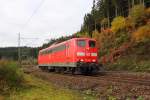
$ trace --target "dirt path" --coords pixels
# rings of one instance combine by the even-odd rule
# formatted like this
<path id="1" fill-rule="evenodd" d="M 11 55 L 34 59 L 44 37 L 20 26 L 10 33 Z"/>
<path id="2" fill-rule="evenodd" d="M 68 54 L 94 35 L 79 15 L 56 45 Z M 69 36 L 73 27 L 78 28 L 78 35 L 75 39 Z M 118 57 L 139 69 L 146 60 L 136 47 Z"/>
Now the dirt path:
<path id="1" fill-rule="evenodd" d="M 29 70 L 28 69 L 28 73 L 35 75 L 35 76 L 51 82 L 52 83 L 58 86 L 65 87 L 72 89 L 82 90 L 83 91 L 87 90 L 93 92 L 93 91 L 97 93 L 98 94 L 100 98 L 104 98 L 101 100 L 105 100 L 108 96 L 114 96 L 121 100 L 126 100 L 128 97 L 132 99 L 132 100 L 136 99 L 135 100 L 141 96 L 144 97 L 144 100 L 150 100 L 150 85 L 149 81 L 150 77 L 150 74 L 145 74 L 127 73 L 119 73 L 121 74 L 114 72 L 114 73 L 112 72 L 103 76 L 98 75 L 94 76 L 73 75 L 65 74 L 61 74 L 51 73 L 40 71 L 37 67 Z M 141 80 L 145 81 L 146 83 L 146 85 L 143 81 L 143 84 Z M 130 81 L 126 79 L 130 79 L 132 81 Z M 141 84 L 139 83 L 137 82 L 141 82 Z M 114 78 L 116 79 L 113 79 Z M 137 81 L 138 80 L 140 81 Z M 133 81 L 135 82 L 132 82 Z"/>

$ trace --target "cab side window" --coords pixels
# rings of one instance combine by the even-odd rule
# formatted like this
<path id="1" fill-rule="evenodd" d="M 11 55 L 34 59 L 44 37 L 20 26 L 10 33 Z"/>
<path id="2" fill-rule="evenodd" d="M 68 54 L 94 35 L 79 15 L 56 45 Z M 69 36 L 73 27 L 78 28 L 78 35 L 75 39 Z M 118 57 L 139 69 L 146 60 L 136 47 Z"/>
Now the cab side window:
<path id="1" fill-rule="evenodd" d="M 77 40 L 77 46 L 80 47 L 85 47 L 86 45 L 86 41 L 84 40 Z"/>
<path id="2" fill-rule="evenodd" d="M 89 47 L 94 48 L 96 45 L 95 41 L 90 40 L 89 43 Z"/>

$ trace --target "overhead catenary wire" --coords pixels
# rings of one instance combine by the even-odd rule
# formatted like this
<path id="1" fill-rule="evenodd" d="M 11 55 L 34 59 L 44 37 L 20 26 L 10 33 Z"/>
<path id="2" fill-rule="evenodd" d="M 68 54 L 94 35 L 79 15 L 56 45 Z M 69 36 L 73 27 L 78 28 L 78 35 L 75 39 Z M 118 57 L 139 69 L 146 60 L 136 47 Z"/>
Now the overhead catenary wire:
<path id="1" fill-rule="evenodd" d="M 33 12 L 30 17 L 29 17 L 21 29 L 22 32 L 27 26 L 30 23 L 34 15 L 36 14 L 40 8 L 41 7 L 45 0 L 41 0 L 40 4 L 37 7 Z M 19 64 L 21 66 L 21 50 L 20 50 L 21 49 L 20 46 L 21 46 L 21 39 L 31 39 L 31 38 L 23 38 L 23 37 L 21 37 L 21 33 L 19 32 L 19 36 L 18 36 L 18 62 L 19 62 Z M 34 43 L 32 42 L 32 43 Z M 33 38 L 32 38 L 33 39 Z M 35 39 L 35 38 L 34 38 Z"/>
<path id="2" fill-rule="evenodd" d="M 33 12 L 26 22 L 25 23 L 22 28 L 23 29 L 27 28 L 26 27 L 31 21 L 33 17 L 39 10 L 43 4 L 45 0 L 41 0 L 41 1 L 37 7 Z"/>
<path id="3" fill-rule="evenodd" d="M 36 14 L 43 4 L 45 0 L 41 0 L 39 4 L 36 8 L 31 15 L 27 20 L 21 29 L 21 31 L 23 31 L 28 25 L 31 21 L 35 14 Z M 37 38 L 30 38 L 20 37 L 20 39 L 39 39 Z M 20 36 L 21 34 L 22 32 L 20 32 Z"/>

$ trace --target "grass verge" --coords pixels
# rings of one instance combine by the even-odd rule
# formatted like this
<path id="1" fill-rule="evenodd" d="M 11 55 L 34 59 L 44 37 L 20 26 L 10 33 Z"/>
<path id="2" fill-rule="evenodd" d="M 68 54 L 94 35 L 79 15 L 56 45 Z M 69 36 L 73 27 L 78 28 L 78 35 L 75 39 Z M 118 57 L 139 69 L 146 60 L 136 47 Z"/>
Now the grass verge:
<path id="1" fill-rule="evenodd" d="M 25 80 L 27 80 L 25 84 L 22 88 L 14 89 L 16 90 L 12 91 L 10 95 L 6 95 L 0 98 L 3 98 L 7 100 L 96 100 L 96 98 L 90 95 L 87 95 L 80 92 L 67 89 L 59 88 L 43 80 L 33 77 L 34 76 L 25 75 Z"/>

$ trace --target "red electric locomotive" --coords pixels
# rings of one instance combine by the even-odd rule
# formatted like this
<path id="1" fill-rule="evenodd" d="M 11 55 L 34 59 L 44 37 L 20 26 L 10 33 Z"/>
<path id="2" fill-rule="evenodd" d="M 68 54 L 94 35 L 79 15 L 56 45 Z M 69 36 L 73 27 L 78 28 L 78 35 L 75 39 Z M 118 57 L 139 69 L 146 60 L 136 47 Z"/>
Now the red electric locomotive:
<path id="1" fill-rule="evenodd" d="M 96 42 L 94 39 L 86 38 L 75 38 L 68 40 L 61 43 L 56 44 L 49 47 L 45 49 L 39 51 L 38 61 L 39 67 L 43 70 L 45 70 L 46 69 L 50 71 L 63 72 L 71 71 L 73 73 L 84 73 L 82 74 L 89 73 L 95 73 L 99 71 L 103 67 L 98 64 L 98 56 L 97 51 L 98 51 L 96 47 Z"/>

